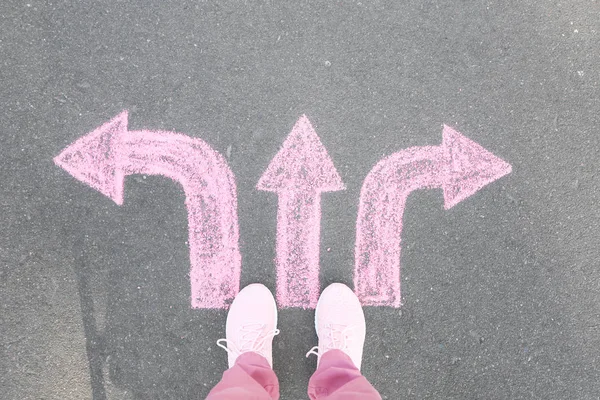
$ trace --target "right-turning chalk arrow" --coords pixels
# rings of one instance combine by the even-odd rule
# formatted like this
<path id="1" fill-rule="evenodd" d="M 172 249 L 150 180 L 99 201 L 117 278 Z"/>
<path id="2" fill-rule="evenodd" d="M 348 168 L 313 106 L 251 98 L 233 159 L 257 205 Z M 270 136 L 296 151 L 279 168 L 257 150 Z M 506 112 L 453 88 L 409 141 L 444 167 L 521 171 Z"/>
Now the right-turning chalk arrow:
<path id="1" fill-rule="evenodd" d="M 330 158 L 307 117 L 303 115 L 297 122 L 256 186 L 260 190 L 276 192 L 279 197 L 279 203 L 277 221 L 276 268 L 277 272 L 277 294 L 278 304 L 283 307 L 315 308 L 319 294 L 319 261 L 321 209 L 320 198 L 322 193 L 343 190 L 344 185 Z"/>
<path id="2" fill-rule="evenodd" d="M 400 151 L 383 159 L 370 171 L 363 184 L 361 192 L 356 231 L 354 286 L 356 294 L 364 305 L 397 307 L 401 306 L 400 277 L 400 263 L 402 220 L 407 197 L 412 191 L 422 189 L 441 188 L 443 192 L 445 209 L 449 209 L 476 192 L 484 186 L 511 172 L 511 166 L 482 147 L 444 124 L 442 146 L 415 147 Z"/>

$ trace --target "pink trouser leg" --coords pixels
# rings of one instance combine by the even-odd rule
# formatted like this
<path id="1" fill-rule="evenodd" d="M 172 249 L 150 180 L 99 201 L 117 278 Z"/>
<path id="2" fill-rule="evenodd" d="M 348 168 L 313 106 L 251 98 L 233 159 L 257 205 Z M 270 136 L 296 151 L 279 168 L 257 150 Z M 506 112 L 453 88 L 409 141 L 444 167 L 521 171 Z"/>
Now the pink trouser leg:
<path id="1" fill-rule="evenodd" d="M 221 380 L 211 391 L 205 400 L 279 400 L 279 385 L 278 380 L 274 372 L 265 358 L 256 353 L 247 352 L 238 357 L 234 366 L 224 372 Z"/>
<path id="2" fill-rule="evenodd" d="M 319 366 L 311 378 L 309 382 L 308 394 L 311 400 L 382 400 L 380 395 L 360 372 L 353 363 L 351 359 L 343 352 L 339 350 L 330 350 L 322 355 L 320 359 Z"/>

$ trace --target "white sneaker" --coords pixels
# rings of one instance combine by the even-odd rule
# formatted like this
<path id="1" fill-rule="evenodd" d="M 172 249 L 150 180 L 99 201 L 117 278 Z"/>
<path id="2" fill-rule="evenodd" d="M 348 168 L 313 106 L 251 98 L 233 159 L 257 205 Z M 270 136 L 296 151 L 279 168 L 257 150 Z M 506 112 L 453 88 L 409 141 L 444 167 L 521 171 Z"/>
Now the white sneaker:
<path id="1" fill-rule="evenodd" d="M 312 354 L 318 355 L 318 364 L 322 355 L 331 350 L 336 349 L 341 350 L 351 358 L 356 367 L 360 370 L 362 359 L 363 349 L 366 333 L 366 325 L 363 311 L 359 299 L 347 285 L 335 283 L 329 286 L 322 292 L 317 305 L 315 315 L 315 327 L 319 340 L 319 344 L 308 352 L 307 357 Z"/>
<path id="2" fill-rule="evenodd" d="M 255 352 L 266 358 L 272 368 L 272 339 L 280 332 L 277 328 L 277 307 L 272 294 L 267 287 L 261 284 L 251 284 L 240 291 L 234 300 L 229 310 L 226 325 L 226 339 L 217 340 L 217 345 L 227 351 L 229 367 L 233 366 L 240 355 L 247 352 Z"/>

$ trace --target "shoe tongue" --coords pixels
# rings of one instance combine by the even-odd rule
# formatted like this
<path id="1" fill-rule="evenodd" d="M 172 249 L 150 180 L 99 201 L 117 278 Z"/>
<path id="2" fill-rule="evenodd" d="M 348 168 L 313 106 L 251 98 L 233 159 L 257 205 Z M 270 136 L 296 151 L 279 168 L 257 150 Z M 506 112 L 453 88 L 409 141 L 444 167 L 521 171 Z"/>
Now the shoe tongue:
<path id="1" fill-rule="evenodd" d="M 245 326 L 240 335 L 239 343 L 241 344 L 240 349 L 242 351 L 253 351 L 263 334 L 262 330 L 263 326 L 259 324 L 250 324 Z"/>
<path id="2" fill-rule="evenodd" d="M 345 347 L 347 343 L 346 344 L 345 332 L 348 326 L 336 324 L 330 324 L 329 328 L 330 332 L 329 340 L 330 348 L 335 349 L 341 349 Z"/>

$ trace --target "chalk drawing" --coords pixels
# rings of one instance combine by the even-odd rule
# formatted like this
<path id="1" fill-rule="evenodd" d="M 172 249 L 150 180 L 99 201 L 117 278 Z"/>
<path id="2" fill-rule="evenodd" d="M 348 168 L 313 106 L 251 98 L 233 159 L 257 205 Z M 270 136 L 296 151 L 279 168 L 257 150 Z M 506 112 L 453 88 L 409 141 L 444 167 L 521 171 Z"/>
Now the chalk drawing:
<path id="1" fill-rule="evenodd" d="M 238 244 L 238 225 L 236 187 L 234 177 L 224 158 L 202 140 L 173 132 L 144 130 L 128 131 L 128 112 L 124 111 L 113 119 L 69 145 L 54 159 L 55 163 L 77 179 L 112 199 L 116 204 L 123 205 L 124 177 L 133 174 L 160 175 L 173 179 L 182 185 L 185 193 L 189 227 L 191 302 L 192 308 L 226 308 L 239 290 L 241 259 Z"/>
<path id="2" fill-rule="evenodd" d="M 291 132 L 257 184 L 257 189 L 277 193 L 278 197 L 276 253 L 277 288 L 277 299 L 280 307 L 289 307 L 315 308 L 319 294 L 319 258 L 320 244 L 321 194 L 325 192 L 339 191 L 345 188 L 343 183 L 330 158 L 307 117 L 303 115 L 296 123 Z"/>
<path id="3" fill-rule="evenodd" d="M 443 132 L 443 140 L 441 146 L 424 147 L 415 147 L 403 150 L 383 159 L 370 171 L 362 186 L 356 230 L 354 286 L 356 293 L 363 305 L 400 307 L 401 303 L 400 278 L 400 267 L 402 220 L 407 197 L 413 190 L 441 188 L 443 192 L 445 209 L 449 209 L 470 196 L 486 185 L 511 172 L 510 165 L 453 129 L 444 125 Z"/>
<path id="4" fill-rule="evenodd" d="M 55 163 L 77 179 L 102 193 L 119 205 L 123 204 L 125 176 L 133 174 L 161 175 L 179 182 L 185 191 L 189 228 L 191 301 L 192 308 L 226 308 L 239 290 L 241 259 L 238 242 L 239 237 L 235 178 L 223 157 L 202 140 L 173 132 L 144 130 L 128 131 L 128 112 L 124 111 L 113 119 L 69 145 L 54 159 Z M 365 306 L 401 306 L 400 264 L 402 221 L 407 198 L 413 190 L 439 188 L 443 190 L 445 208 L 449 209 L 490 183 L 511 172 L 510 165 L 453 129 L 444 125 L 442 145 L 438 146 L 415 147 L 403 150 L 381 160 L 368 174 L 361 190 L 356 232 L 354 284 L 356 293 Z M 280 307 L 315 308 L 319 294 L 319 270 L 321 193 L 344 190 L 344 185 L 329 156 L 307 117 L 302 115 L 256 185 L 259 190 L 275 192 L 278 196 L 276 254 L 277 298 Z"/>

